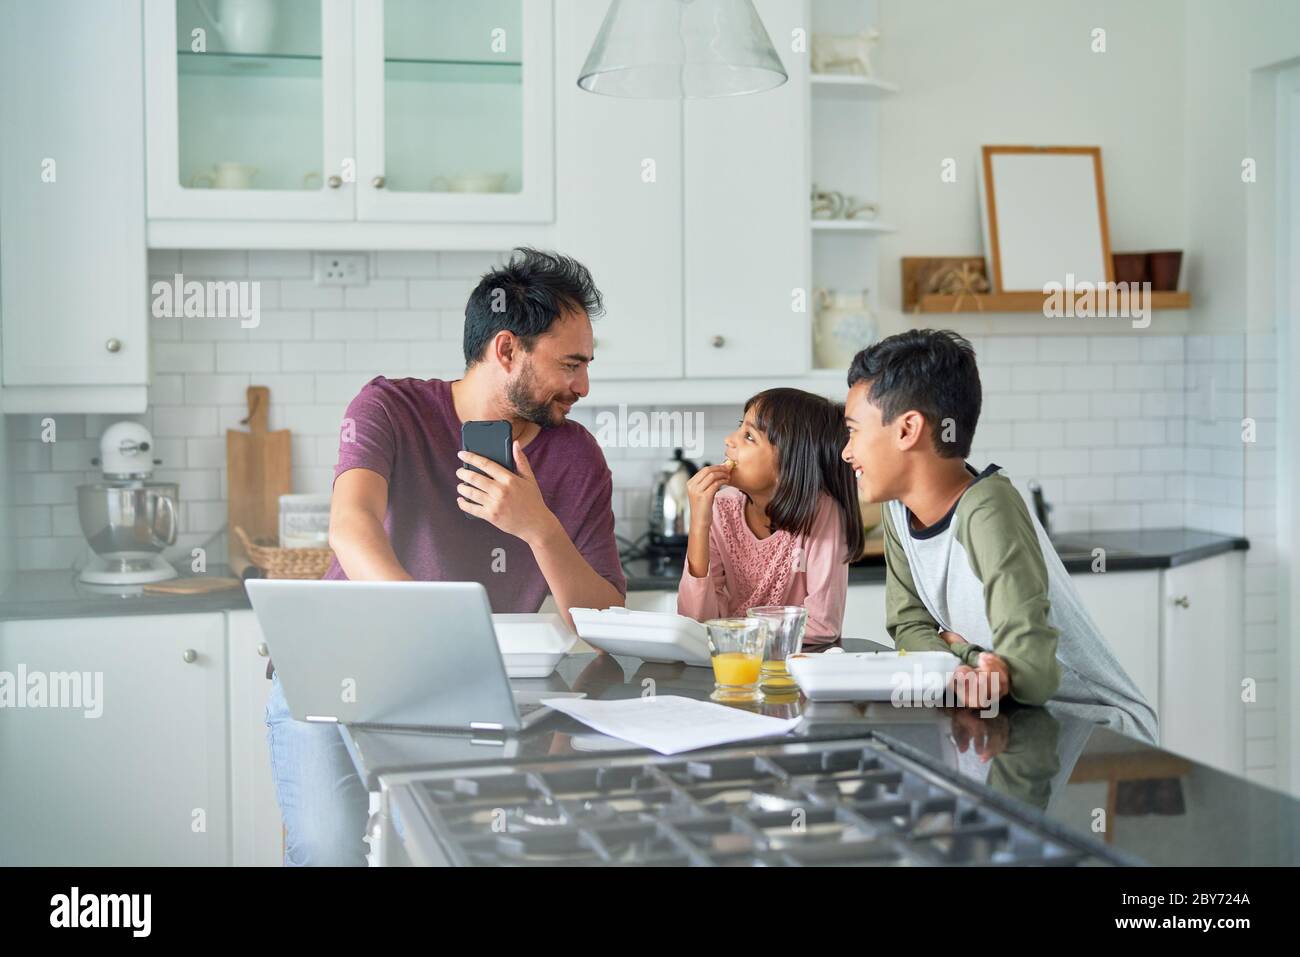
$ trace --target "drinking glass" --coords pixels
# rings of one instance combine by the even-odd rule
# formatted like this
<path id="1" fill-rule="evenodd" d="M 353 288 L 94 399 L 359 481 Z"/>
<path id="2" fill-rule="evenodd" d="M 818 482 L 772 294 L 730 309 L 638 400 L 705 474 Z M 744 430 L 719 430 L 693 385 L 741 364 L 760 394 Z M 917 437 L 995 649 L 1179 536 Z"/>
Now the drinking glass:
<path id="1" fill-rule="evenodd" d="M 746 611 L 749 616 L 764 621 L 767 627 L 768 641 L 761 670 L 760 687 L 766 691 L 788 691 L 796 686 L 788 672 L 785 659 L 800 652 L 807 619 L 807 609 L 801 606 L 753 606 Z"/>
<path id="2" fill-rule="evenodd" d="M 705 622 L 715 679 L 715 689 L 710 698 L 717 701 L 754 701 L 763 699 L 758 687 L 767 641 L 767 624 L 757 617 L 713 619 Z"/>

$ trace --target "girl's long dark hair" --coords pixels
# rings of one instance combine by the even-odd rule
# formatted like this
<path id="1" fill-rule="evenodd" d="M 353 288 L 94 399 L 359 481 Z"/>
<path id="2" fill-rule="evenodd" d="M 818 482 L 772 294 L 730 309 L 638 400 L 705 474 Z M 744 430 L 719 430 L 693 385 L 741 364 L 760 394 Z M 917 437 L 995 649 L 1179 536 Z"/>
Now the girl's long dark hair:
<path id="1" fill-rule="evenodd" d="M 853 468 L 840 457 L 848 439 L 843 404 L 798 389 L 776 388 L 757 393 L 745 403 L 745 413 L 754 410 L 755 423 L 777 450 L 779 485 L 767 509 L 767 517 L 772 528 L 804 535 L 811 533 L 820 495 L 824 491 L 835 501 L 841 513 L 849 562 L 861 556 L 866 542 Z"/>

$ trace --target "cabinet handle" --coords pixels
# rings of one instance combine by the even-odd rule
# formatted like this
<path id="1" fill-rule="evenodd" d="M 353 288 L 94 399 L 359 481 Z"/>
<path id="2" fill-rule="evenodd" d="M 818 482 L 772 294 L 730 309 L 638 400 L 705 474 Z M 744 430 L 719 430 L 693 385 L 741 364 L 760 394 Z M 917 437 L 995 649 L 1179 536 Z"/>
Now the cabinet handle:
<path id="1" fill-rule="evenodd" d="M 330 176 L 327 180 L 327 185 L 332 189 L 338 189 L 342 184 L 342 177 L 336 174 Z"/>
<path id="2" fill-rule="evenodd" d="M 1172 603 L 1176 606 L 1184 609 L 1189 608 L 1190 604 L 1189 596 L 1180 596 L 1173 599 Z"/>
<path id="3" fill-rule="evenodd" d="M 186 649 L 182 655 L 184 663 L 193 663 L 197 660 L 198 656 L 197 652 L 192 649 Z"/>
<path id="4" fill-rule="evenodd" d="M 106 350 L 111 353 L 116 353 L 120 351 L 122 344 L 118 338 L 110 338 L 106 341 L 105 346 Z"/>
<path id="5" fill-rule="evenodd" d="M 269 650 L 267 645 L 264 641 L 258 644 L 256 651 L 258 655 L 262 657 L 269 657 Z"/>
<path id="6" fill-rule="evenodd" d="M 722 348 L 725 344 L 725 338 L 721 335 L 715 335 L 711 340 L 712 347 L 717 348 Z"/>
<path id="7" fill-rule="evenodd" d="M 374 188 L 379 189 L 384 188 L 386 180 L 383 175 L 378 175 L 373 177 L 371 183 Z"/>

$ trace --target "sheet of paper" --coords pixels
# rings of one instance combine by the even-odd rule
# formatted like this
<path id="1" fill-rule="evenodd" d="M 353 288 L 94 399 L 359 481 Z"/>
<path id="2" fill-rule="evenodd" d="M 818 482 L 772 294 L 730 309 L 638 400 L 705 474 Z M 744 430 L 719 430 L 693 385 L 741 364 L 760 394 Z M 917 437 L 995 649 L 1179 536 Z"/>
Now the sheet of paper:
<path id="1" fill-rule="evenodd" d="M 585 699 L 542 699 L 543 703 L 587 725 L 597 731 L 666 755 L 739 741 L 785 734 L 800 722 L 802 718 L 782 719 L 761 715 L 719 704 L 677 696 L 652 696 L 608 701 Z"/>

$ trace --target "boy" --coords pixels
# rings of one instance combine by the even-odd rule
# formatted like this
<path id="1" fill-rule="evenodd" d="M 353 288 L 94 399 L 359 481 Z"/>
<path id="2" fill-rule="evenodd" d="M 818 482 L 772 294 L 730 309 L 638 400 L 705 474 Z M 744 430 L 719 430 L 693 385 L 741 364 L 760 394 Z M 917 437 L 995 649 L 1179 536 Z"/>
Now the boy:
<path id="1" fill-rule="evenodd" d="M 1114 656 L 1084 608 L 1053 546 L 1010 481 L 993 464 L 978 473 L 966 463 L 980 412 L 981 388 L 973 349 L 966 339 L 952 331 L 912 330 L 885 339 L 858 353 L 849 369 L 845 417 L 850 436 L 842 455 L 854 468 L 862 502 L 881 502 L 886 558 L 886 629 L 900 649 L 912 651 L 948 650 L 962 660 L 953 683 L 960 703 L 983 707 L 1004 695 L 1024 704 L 1040 705 L 1051 699 L 1119 708 L 1124 732 L 1154 743 L 1158 734 L 1156 715 Z"/>

